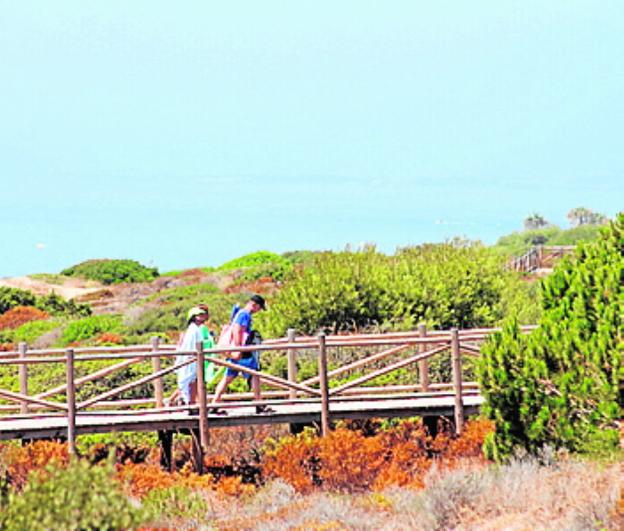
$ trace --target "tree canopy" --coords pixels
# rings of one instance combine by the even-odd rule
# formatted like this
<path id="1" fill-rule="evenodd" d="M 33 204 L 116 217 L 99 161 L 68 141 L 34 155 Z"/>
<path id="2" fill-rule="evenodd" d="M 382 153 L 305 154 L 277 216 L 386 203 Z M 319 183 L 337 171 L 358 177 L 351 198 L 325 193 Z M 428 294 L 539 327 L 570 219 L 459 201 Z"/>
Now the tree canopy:
<path id="1" fill-rule="evenodd" d="M 522 335 L 513 319 L 482 348 L 483 357 L 479 367 L 479 376 L 482 392 L 486 400 L 485 413 L 496 423 L 496 432 L 488 444 L 488 452 L 499 459 L 510 456 L 518 446 L 537 454 L 545 444 L 577 451 L 616 448 L 620 439 L 615 422 L 622 416 L 623 398 L 619 383 L 624 380 L 624 367 L 622 361 L 624 345 L 622 341 L 624 312 L 624 214 L 620 214 L 616 220 L 603 230 L 596 241 L 578 245 L 575 258 L 566 258 L 541 285 L 542 316 L 537 329 L 528 336 Z"/>

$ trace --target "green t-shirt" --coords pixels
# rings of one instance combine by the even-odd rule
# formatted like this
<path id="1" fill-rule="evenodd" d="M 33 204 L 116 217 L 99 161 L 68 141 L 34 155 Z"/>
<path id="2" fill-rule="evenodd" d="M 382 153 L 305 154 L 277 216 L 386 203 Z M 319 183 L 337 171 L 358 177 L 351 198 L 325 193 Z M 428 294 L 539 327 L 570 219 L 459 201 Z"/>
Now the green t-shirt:
<path id="1" fill-rule="evenodd" d="M 209 384 L 219 377 L 225 372 L 225 367 L 217 366 L 208 359 L 217 355 L 213 353 L 207 353 L 205 362 L 204 363 L 204 368 L 205 382 Z M 204 324 L 200 328 L 202 336 L 202 344 L 204 350 L 212 348 L 215 346 L 215 339 Z"/>
<path id="2" fill-rule="evenodd" d="M 200 328 L 202 336 L 202 341 L 204 350 L 209 349 L 214 347 L 215 343 L 214 338 L 205 325 L 202 325 Z"/>

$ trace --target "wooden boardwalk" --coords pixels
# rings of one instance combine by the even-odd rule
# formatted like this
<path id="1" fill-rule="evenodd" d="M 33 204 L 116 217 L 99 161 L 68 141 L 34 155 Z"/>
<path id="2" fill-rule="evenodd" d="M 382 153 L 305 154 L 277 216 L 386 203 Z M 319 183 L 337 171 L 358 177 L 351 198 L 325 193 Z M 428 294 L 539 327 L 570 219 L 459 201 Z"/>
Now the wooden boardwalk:
<path id="1" fill-rule="evenodd" d="M 477 413 L 483 401 L 475 382 L 464 381 L 462 359 L 480 356 L 480 344 L 494 329 L 427 331 L 422 324 L 417 331 L 343 336 L 297 336 L 291 329 L 287 337 L 270 340 L 261 345 L 236 348 L 242 351 L 273 351 L 272 356 L 283 356 L 288 368 L 286 378 L 233 365 L 227 358 L 230 348 L 215 348 L 205 351 L 199 343 L 194 351 L 179 352 L 171 345 L 161 345 L 156 337 L 151 344 L 122 347 L 91 347 L 61 350 L 33 351 L 22 343 L 16 352 L 0 352 L 0 369 L 14 372 L 17 386 L 11 389 L 0 389 L 0 440 L 16 439 L 27 440 L 46 438 L 67 440 L 70 453 L 76 453 L 76 437 L 85 434 L 138 431 L 157 431 L 163 450 L 163 466 L 171 465 L 172 440 L 175 433 L 191 433 L 193 443 L 193 459 L 198 471 L 202 470 L 203 456 L 209 448 L 209 429 L 214 428 L 262 424 L 290 424 L 293 429 L 303 424 L 315 424 L 322 435 L 328 434 L 335 420 L 422 416 L 429 429 L 435 431 L 439 417 L 449 418 L 458 434 L 462 432 L 465 416 Z M 203 382 L 204 360 L 207 353 L 217 355 L 210 360 L 218 366 L 231 367 L 259 378 L 263 385 L 262 400 L 254 402 L 250 393 L 228 394 L 218 406 L 229 413 L 225 416 L 210 414 L 210 398 L 204 385 L 198 387 L 197 405 L 172 407 L 166 406 L 163 377 L 190 363 L 197 363 L 198 381 Z M 61 364 L 66 377 L 64 383 L 35 394 L 29 392 L 28 368 L 41 364 Z M 97 393 L 76 393 L 81 386 L 95 383 L 131 366 L 144 364 L 137 380 Z M 451 382 L 430 381 L 429 360 L 440 356 L 451 375 Z M 397 371 L 405 384 L 379 385 L 380 379 Z M 298 373 L 300 366 L 316 367 L 317 373 L 304 379 Z M 97 362 L 99 369 L 87 375 L 83 363 Z M 265 414 L 255 413 L 258 405 L 270 405 L 275 411 Z M 138 389 L 140 398 L 123 400 L 124 393 Z"/>
<path id="2" fill-rule="evenodd" d="M 416 416 L 453 417 L 455 401 L 453 394 L 432 393 L 397 396 L 373 397 L 358 397 L 330 404 L 330 413 L 332 420 L 348 419 L 410 417 Z M 199 423 L 198 406 L 188 410 L 153 413 L 149 411 L 114 411 L 90 412 L 77 415 L 75 429 L 77 435 L 100 433 L 141 431 L 161 431 L 184 432 L 196 429 Z M 269 414 L 257 414 L 253 406 L 227 406 L 228 416 L 208 415 L 208 427 L 213 428 L 265 424 L 321 423 L 321 401 L 312 402 L 272 404 L 276 412 Z M 15 439 L 27 440 L 44 438 L 63 439 L 67 438 L 68 422 L 65 416 L 42 416 L 29 416 L 0 420 L 0 440 Z M 475 392 L 463 396 L 464 412 L 469 415 L 477 414 L 483 398 Z"/>
<path id="3" fill-rule="evenodd" d="M 556 263 L 564 257 L 573 255 L 576 249 L 576 245 L 566 246 L 544 246 L 540 245 L 530 249 L 522 256 L 511 259 L 509 263 L 509 268 L 515 271 L 529 273 L 537 273 L 548 274 L 552 271 Z"/>

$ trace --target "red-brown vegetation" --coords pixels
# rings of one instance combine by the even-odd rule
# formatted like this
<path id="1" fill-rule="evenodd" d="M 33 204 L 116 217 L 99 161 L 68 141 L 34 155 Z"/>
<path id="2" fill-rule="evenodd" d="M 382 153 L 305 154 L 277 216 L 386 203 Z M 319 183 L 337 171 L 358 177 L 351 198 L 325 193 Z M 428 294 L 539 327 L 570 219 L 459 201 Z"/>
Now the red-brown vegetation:
<path id="1" fill-rule="evenodd" d="M 105 332 L 97 336 L 95 340 L 97 344 L 104 345 L 119 345 L 123 344 L 123 338 L 121 335 L 109 332 Z"/>
<path id="2" fill-rule="evenodd" d="M 178 472 L 166 472 L 157 465 L 158 453 L 155 448 L 116 448 L 117 476 L 132 496 L 142 497 L 152 490 L 184 485 L 194 489 L 211 489 L 223 494 L 236 496 L 254 491 L 257 486 L 272 478 L 281 478 L 302 494 L 317 489 L 333 491 L 360 492 L 367 490 L 381 490 L 389 486 L 422 487 L 424 477 L 434 461 L 449 467 L 461 459 L 472 458 L 481 459 L 479 449 L 485 434 L 492 428 L 488 421 L 475 421 L 468 423 L 465 433 L 459 439 L 443 432 L 434 439 L 428 435 L 421 422 L 409 420 L 371 435 L 365 435 L 362 431 L 339 427 L 324 438 L 318 437 L 310 431 L 296 436 L 288 436 L 267 445 L 264 454 L 261 458 L 256 448 L 267 434 L 263 430 L 253 432 L 247 448 L 239 445 L 235 439 L 229 439 L 229 450 L 222 454 L 215 453 L 205 458 L 204 465 L 210 473 L 200 476 L 191 471 L 189 441 L 181 441 L 176 447 L 174 458 L 178 466 Z M 66 443 L 39 441 L 24 446 L 4 445 L 0 447 L 0 454 L 11 484 L 19 489 L 23 487 L 31 470 L 40 469 L 53 462 L 64 467 L 69 461 Z M 107 448 L 96 446 L 89 451 L 88 459 L 97 463 L 107 454 Z M 257 466 L 249 462 L 255 452 L 259 462 Z M 243 437 L 242 433 L 230 437 Z"/>
<path id="3" fill-rule="evenodd" d="M 17 446 L 8 444 L 0 447 L 0 461 L 5 469 L 9 483 L 18 490 L 21 490 L 26 483 L 29 473 L 34 470 L 43 470 L 47 465 L 54 464 L 60 467 L 65 467 L 69 461 L 69 455 L 67 445 L 62 443 L 47 441 L 37 441 L 23 446 Z"/>
<path id="4" fill-rule="evenodd" d="M 239 284 L 231 285 L 224 289 L 224 293 L 228 294 L 235 293 L 245 293 L 250 292 L 262 294 L 271 294 L 277 289 L 278 285 L 276 281 L 270 277 L 263 277 L 256 280 L 246 282 L 242 282 Z"/>
<path id="5" fill-rule="evenodd" d="M 0 315 L 0 329 L 14 329 L 30 321 L 43 320 L 47 319 L 49 317 L 48 313 L 32 306 L 17 306 Z"/>
<path id="6" fill-rule="evenodd" d="M 379 490 L 392 485 L 422 488 L 423 478 L 434 462 L 439 462 L 450 469 L 459 459 L 474 458 L 484 463 L 480 450 L 485 435 L 493 429 L 490 421 L 480 420 L 468 423 L 464 434 L 457 438 L 444 431 L 435 438 L 430 437 L 420 421 L 405 421 L 391 429 L 367 436 L 360 432 L 341 427 L 335 430 L 325 438 L 318 438 L 306 433 L 283 439 L 265 454 L 262 465 L 263 475 L 267 478 L 281 478 L 293 486 L 297 491 L 305 493 L 319 486 L 329 490 L 356 492 L 372 489 Z"/>

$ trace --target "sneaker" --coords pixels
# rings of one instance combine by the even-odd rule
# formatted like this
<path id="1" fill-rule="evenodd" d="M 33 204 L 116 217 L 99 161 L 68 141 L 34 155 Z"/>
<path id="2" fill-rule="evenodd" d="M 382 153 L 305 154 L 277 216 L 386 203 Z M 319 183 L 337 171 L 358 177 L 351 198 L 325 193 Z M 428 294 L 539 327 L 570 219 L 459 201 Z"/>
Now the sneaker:
<path id="1" fill-rule="evenodd" d="M 275 409 L 265 405 L 259 405 L 261 406 L 256 406 L 256 413 L 259 414 L 267 414 L 276 413 Z"/>
<path id="2" fill-rule="evenodd" d="M 208 410 L 208 414 L 211 414 L 219 416 L 227 416 L 228 414 L 226 410 L 218 408 L 209 408 Z"/>

